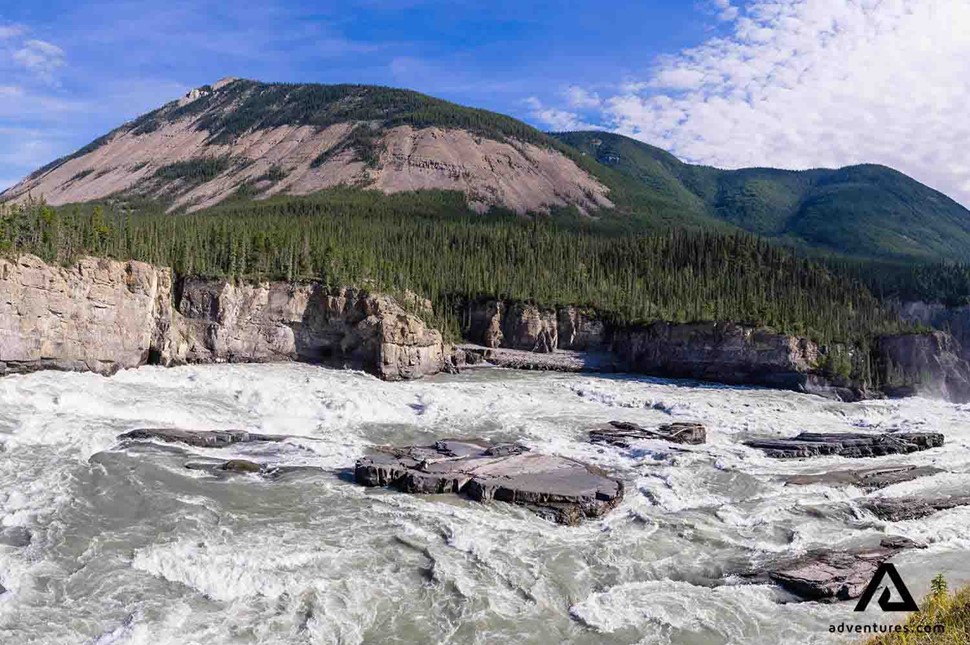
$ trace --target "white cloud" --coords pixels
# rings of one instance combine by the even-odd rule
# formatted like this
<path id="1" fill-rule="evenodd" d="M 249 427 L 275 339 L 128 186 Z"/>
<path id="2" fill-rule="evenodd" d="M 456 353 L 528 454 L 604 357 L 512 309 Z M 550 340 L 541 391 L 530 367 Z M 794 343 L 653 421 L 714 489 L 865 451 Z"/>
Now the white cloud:
<path id="1" fill-rule="evenodd" d="M 534 119 L 547 125 L 550 130 L 557 131 L 600 129 L 600 127 L 585 121 L 582 116 L 578 113 L 557 108 L 545 106 L 537 97 L 531 97 L 525 101 Z"/>
<path id="2" fill-rule="evenodd" d="M 55 73 L 65 63 L 65 53 L 59 46 L 41 40 L 33 39 L 27 41 L 18 49 L 13 52 L 13 60 L 45 82 L 53 82 Z"/>
<path id="3" fill-rule="evenodd" d="M 725 167 L 762 165 L 801 168 L 871 162 L 892 166 L 970 205 L 970 55 L 970 2 L 963 0 L 752 0 L 739 10 L 736 2 L 714 0 L 720 17 L 729 22 L 729 35 L 713 38 L 698 47 L 658 61 L 648 78 L 626 80 L 619 91 L 604 97 L 598 120 L 613 129 L 663 147 L 688 160 Z M 564 118 L 555 108 L 543 106 L 542 112 L 561 125 Z"/>
<path id="4" fill-rule="evenodd" d="M 589 91 L 581 87 L 573 85 L 566 89 L 565 95 L 571 107 L 579 109 L 595 109 L 602 107 L 602 101 L 597 93 Z"/>
<path id="5" fill-rule="evenodd" d="M 0 41 L 10 39 L 18 36 L 24 33 L 25 29 L 21 25 L 15 24 L 5 24 L 0 26 Z"/>

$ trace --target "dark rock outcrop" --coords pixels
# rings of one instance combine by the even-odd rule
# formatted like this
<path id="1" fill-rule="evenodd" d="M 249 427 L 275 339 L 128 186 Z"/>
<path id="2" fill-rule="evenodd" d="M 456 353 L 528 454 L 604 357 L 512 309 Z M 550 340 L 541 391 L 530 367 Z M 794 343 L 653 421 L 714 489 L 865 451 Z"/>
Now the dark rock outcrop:
<path id="1" fill-rule="evenodd" d="M 923 518 L 934 513 L 963 506 L 970 506 L 970 496 L 963 495 L 940 498 L 884 498 L 872 499 L 865 502 L 864 506 L 881 519 L 893 522 Z"/>
<path id="2" fill-rule="evenodd" d="M 916 394 L 947 399 L 956 402 L 970 402 L 970 365 L 958 355 L 963 351 L 959 343 L 948 333 L 935 331 L 921 334 L 905 334 L 880 337 L 877 343 L 880 367 L 884 384 L 883 388 L 888 394 L 906 396 Z"/>
<path id="3" fill-rule="evenodd" d="M 278 442 L 284 440 L 287 436 L 253 433 L 243 430 L 196 431 L 176 429 L 137 429 L 118 435 L 118 440 L 154 440 L 173 443 L 181 443 L 198 447 L 219 448 L 238 443 L 259 442 Z"/>
<path id="4" fill-rule="evenodd" d="M 606 443 L 624 448 L 629 447 L 629 442 L 637 440 L 657 439 L 682 444 L 702 444 L 706 442 L 706 430 L 702 424 L 678 422 L 662 425 L 655 430 L 651 430 L 630 422 L 612 421 L 608 426 L 590 431 L 589 435 L 591 443 Z"/>
<path id="5" fill-rule="evenodd" d="M 855 486 L 868 490 L 874 490 L 923 477 L 935 475 L 946 471 L 935 467 L 927 466 L 904 465 L 892 467 L 851 470 L 829 471 L 823 473 L 794 475 L 785 477 L 785 482 L 792 485 L 829 484 L 838 484 Z"/>
<path id="6" fill-rule="evenodd" d="M 941 433 L 923 432 L 907 432 L 872 434 L 852 433 L 814 433 L 806 432 L 789 439 L 762 439 L 746 441 L 744 445 L 763 450 L 768 457 L 779 458 L 800 458 L 824 456 L 840 456 L 853 458 L 874 457 L 895 454 L 904 454 L 939 447 L 944 444 L 944 437 Z"/>
<path id="7" fill-rule="evenodd" d="M 490 445 L 473 441 L 443 440 L 432 446 L 413 446 L 386 449 L 358 460 L 355 466 L 355 481 L 366 486 L 391 486 L 404 492 L 422 494 L 464 493 L 474 500 L 484 502 L 495 500 L 521 505 L 559 523 L 576 524 L 584 518 L 599 517 L 615 507 L 623 497 L 623 484 L 596 468 L 571 459 L 529 452 L 526 448 L 515 444 Z"/>
<path id="8" fill-rule="evenodd" d="M 814 551 L 795 559 L 768 564 L 761 572 L 747 576 L 755 579 L 768 580 L 777 584 L 802 599 L 826 602 L 844 601 L 859 597 L 871 581 L 880 564 L 888 560 L 902 550 L 917 547 L 915 543 L 904 538 L 895 537 L 884 539 L 878 547 L 856 549 L 844 551 L 824 550 Z"/>

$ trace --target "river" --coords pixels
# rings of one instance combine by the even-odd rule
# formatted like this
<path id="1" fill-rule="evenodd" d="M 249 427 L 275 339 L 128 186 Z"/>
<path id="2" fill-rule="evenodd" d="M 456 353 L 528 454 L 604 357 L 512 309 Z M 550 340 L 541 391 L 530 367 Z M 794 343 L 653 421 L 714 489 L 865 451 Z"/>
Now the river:
<path id="1" fill-rule="evenodd" d="M 837 642 L 828 626 L 844 622 L 887 622 L 874 605 L 865 613 L 853 612 L 854 602 L 829 605 L 799 602 L 773 586 L 743 584 L 728 575 L 771 558 L 818 548 L 872 544 L 884 535 L 902 535 L 929 546 L 900 554 L 894 561 L 914 596 L 926 594 L 932 576 L 943 571 L 952 585 L 970 582 L 970 508 L 958 508 L 918 520 L 886 524 L 859 508 L 864 490 L 834 485 L 785 486 L 783 476 L 859 466 L 861 462 L 832 457 L 797 461 L 773 461 L 740 443 L 747 436 L 789 436 L 803 430 L 909 429 L 945 432 L 944 448 L 864 463 L 936 465 L 947 472 L 890 487 L 868 495 L 903 496 L 965 490 L 970 482 L 970 406 L 920 399 L 842 403 L 788 392 L 627 377 L 519 372 L 485 368 L 408 383 L 385 383 L 363 373 L 281 364 L 140 368 L 106 378 L 90 374 L 46 372 L 0 379 L 0 520 L 6 536 L 30 533 L 30 544 L 0 546 L 0 643 L 188 644 L 255 643 L 661 643 L 700 645 Z M 568 456 L 601 466 L 626 481 L 625 501 L 603 519 L 575 527 L 553 525 L 524 509 L 499 503 L 484 505 L 452 496 L 421 497 L 354 485 L 350 469 L 371 445 L 428 443 L 449 436 L 521 441 L 534 450 Z M 630 450 L 588 444 L 587 430 L 613 418 L 652 426 L 671 421 L 698 421 L 708 426 L 708 444 L 695 447 L 645 442 Z M 147 442 L 118 442 L 118 434 L 139 427 L 238 428 L 292 436 L 286 442 L 207 450 Z M 275 478 L 188 469 L 186 463 L 229 457 L 300 467 Z"/>

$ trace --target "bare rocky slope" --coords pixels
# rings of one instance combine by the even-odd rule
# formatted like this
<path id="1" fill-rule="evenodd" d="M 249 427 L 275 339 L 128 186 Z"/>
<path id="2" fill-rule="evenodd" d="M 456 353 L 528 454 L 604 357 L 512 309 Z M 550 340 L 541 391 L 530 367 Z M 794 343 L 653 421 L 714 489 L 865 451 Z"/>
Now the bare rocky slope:
<path id="1" fill-rule="evenodd" d="M 54 205 L 98 200 L 117 195 L 135 195 L 164 200 L 172 210 L 183 208 L 190 211 L 212 206 L 237 193 L 260 199 L 280 194 L 305 195 L 338 185 L 366 187 L 389 193 L 427 189 L 463 191 L 473 209 L 484 211 L 496 205 L 519 213 L 548 211 L 554 206 L 574 206 L 583 212 L 612 207 L 607 188 L 535 131 L 508 117 L 456 106 L 411 92 L 375 87 L 265 84 L 236 79 L 226 79 L 193 91 L 186 96 L 117 129 L 75 153 L 46 166 L 0 195 L 0 201 L 20 202 L 32 195 Z"/>

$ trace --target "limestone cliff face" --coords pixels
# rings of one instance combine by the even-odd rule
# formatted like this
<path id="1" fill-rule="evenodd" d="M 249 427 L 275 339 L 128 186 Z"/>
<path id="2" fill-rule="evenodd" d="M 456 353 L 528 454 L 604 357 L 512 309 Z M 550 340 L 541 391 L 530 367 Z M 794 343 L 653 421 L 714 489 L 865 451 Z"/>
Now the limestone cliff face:
<path id="1" fill-rule="evenodd" d="M 421 320 L 405 312 L 391 297 L 351 289 L 327 290 L 319 285 L 292 285 L 284 283 L 245 285 L 187 279 L 173 285 L 172 272 L 143 263 L 84 258 L 69 268 L 50 266 L 38 258 L 24 255 L 16 260 L 0 260 L 0 375 L 44 369 L 92 371 L 104 374 L 149 363 L 172 365 L 188 362 L 260 362 L 290 360 L 360 367 L 388 380 L 416 378 L 442 370 L 444 350 L 440 333 L 426 327 Z"/>
<path id="2" fill-rule="evenodd" d="M 960 355 L 966 360 L 970 361 L 970 305 L 955 307 L 949 307 L 940 303 L 928 303 L 920 301 L 911 301 L 897 304 L 897 311 L 904 320 L 914 323 L 919 323 L 936 329 L 948 331 L 959 344 L 961 348 Z"/>
<path id="3" fill-rule="evenodd" d="M 890 394 L 901 395 L 919 394 L 924 396 L 937 397 L 957 402 L 970 402 L 970 365 L 960 357 L 961 351 L 960 344 L 950 334 L 938 331 L 921 334 L 906 334 L 882 337 L 878 342 L 878 350 L 885 390 Z"/>
<path id="4" fill-rule="evenodd" d="M 66 268 L 49 266 L 37 257 L 26 255 L 14 260 L 0 259 L 0 375 L 42 369 L 81 370 L 107 374 L 146 363 L 156 337 L 156 321 L 170 313 L 172 277 L 170 272 L 141 262 L 118 262 L 87 257 Z"/>
<path id="5" fill-rule="evenodd" d="M 549 310 L 526 304 L 491 300 L 469 304 L 465 334 L 470 341 L 489 347 L 545 352 L 556 349 L 606 352 L 605 361 L 597 361 L 619 370 L 668 377 L 696 379 L 723 383 L 758 385 L 812 393 L 848 401 L 881 394 L 869 385 L 823 371 L 819 366 L 825 362 L 825 350 L 811 340 L 733 323 L 656 323 L 640 326 L 610 327 L 593 312 L 570 306 Z M 880 338 L 871 357 L 879 370 L 878 380 L 885 394 L 934 396 L 960 402 L 970 400 L 970 365 L 961 357 L 961 343 L 944 331 L 927 334 L 901 334 Z"/>
<path id="6" fill-rule="evenodd" d="M 471 341 L 489 348 L 506 348 L 545 353 L 560 350 L 605 350 L 607 345 L 607 330 L 605 325 L 594 313 L 575 306 L 567 306 L 556 309 L 538 307 L 531 304 L 517 302 L 509 303 L 493 300 L 486 300 L 468 304 L 465 335 Z"/>
<path id="7" fill-rule="evenodd" d="M 411 379 L 442 370 L 444 352 L 440 332 L 426 327 L 421 320 L 407 313 L 391 298 L 354 289 L 328 290 L 316 284 L 293 285 L 279 282 L 254 285 L 236 285 L 223 281 L 185 280 L 180 291 L 178 303 L 178 321 L 172 361 L 201 362 L 262 362 L 287 360 L 361 367 L 387 380 Z"/>

